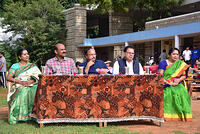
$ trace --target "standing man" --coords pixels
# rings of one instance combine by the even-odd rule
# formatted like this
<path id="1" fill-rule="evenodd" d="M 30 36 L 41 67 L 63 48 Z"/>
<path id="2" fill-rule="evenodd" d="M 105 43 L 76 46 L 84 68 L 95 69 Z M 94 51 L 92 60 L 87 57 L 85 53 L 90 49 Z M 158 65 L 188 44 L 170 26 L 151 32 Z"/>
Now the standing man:
<path id="1" fill-rule="evenodd" d="M 137 74 L 143 75 L 144 73 L 142 66 L 138 61 L 134 60 L 135 51 L 133 47 L 132 46 L 128 46 L 124 48 L 124 56 L 125 54 L 124 58 L 121 59 L 115 62 L 113 68 L 113 74 L 117 74 L 122 73 L 120 74 L 125 74 L 125 67 L 129 67 L 129 73 L 130 75 Z"/>
<path id="2" fill-rule="evenodd" d="M 192 51 L 191 62 L 191 67 L 194 68 L 192 67 L 194 66 L 196 59 L 197 61 L 200 56 L 200 51 L 197 47 L 196 45 L 195 45 Z"/>
<path id="3" fill-rule="evenodd" d="M 189 49 L 189 47 L 185 47 L 187 48 L 183 51 L 183 55 L 184 61 L 188 64 L 190 64 L 191 55 L 192 53 Z"/>
<path id="4" fill-rule="evenodd" d="M 162 53 L 161 53 L 159 57 L 160 59 L 160 61 L 166 60 L 167 58 L 166 50 L 164 49 Z"/>
<path id="5" fill-rule="evenodd" d="M 80 66 L 84 66 L 84 72 L 82 73 L 87 74 L 99 74 L 97 71 L 97 69 L 105 69 L 109 70 L 108 69 L 105 63 L 101 60 L 96 60 L 96 52 L 94 48 L 92 47 L 87 49 L 86 49 L 84 54 L 86 59 L 87 59 L 87 61 L 80 64 L 78 65 Z M 106 73 L 105 71 L 104 73 Z M 109 71 L 108 73 L 110 73 Z"/>
<path id="6" fill-rule="evenodd" d="M 75 61 L 74 63 L 73 59 L 65 57 L 66 55 L 66 50 L 64 45 L 60 43 L 56 44 L 56 45 L 54 49 L 54 53 L 57 55 L 53 58 L 49 59 L 46 63 L 46 73 L 49 74 L 64 74 L 68 75 L 72 74 L 77 73 L 77 68 L 76 70 Z"/>
<path id="7" fill-rule="evenodd" d="M 0 75 L 2 79 L 2 81 L 0 81 L 0 85 L 2 85 L 5 89 L 6 87 L 6 60 L 4 56 L 4 53 L 2 52 L 0 52 Z"/>

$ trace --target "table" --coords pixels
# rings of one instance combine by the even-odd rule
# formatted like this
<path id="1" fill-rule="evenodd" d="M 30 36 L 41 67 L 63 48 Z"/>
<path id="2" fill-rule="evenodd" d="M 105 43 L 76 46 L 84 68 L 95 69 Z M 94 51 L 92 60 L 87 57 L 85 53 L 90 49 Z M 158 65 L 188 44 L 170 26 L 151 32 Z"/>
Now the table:
<path id="1" fill-rule="evenodd" d="M 34 103 L 33 111 L 31 115 L 40 125 L 42 127 L 44 123 L 74 122 L 82 122 L 80 123 L 92 122 L 105 123 L 110 122 L 127 121 L 132 120 L 149 119 L 153 121 L 164 122 L 164 90 L 163 85 L 164 83 L 162 75 L 61 75 L 54 76 L 50 75 L 39 75 L 39 82 Z"/>
<path id="2" fill-rule="evenodd" d="M 200 79 L 194 79 L 193 77 L 189 77 L 185 79 L 188 92 L 191 98 L 192 98 L 192 94 L 193 88 L 198 87 L 200 87 L 200 84 L 196 84 L 196 83 L 200 83 Z M 195 84 L 192 84 L 192 82 L 195 82 Z"/>

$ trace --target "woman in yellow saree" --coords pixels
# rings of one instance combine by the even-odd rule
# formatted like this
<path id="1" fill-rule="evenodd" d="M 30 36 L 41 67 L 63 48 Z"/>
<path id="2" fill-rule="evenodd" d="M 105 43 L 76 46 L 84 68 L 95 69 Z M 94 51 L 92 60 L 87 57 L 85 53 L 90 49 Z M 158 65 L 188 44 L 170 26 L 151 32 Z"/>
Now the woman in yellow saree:
<path id="1" fill-rule="evenodd" d="M 7 81 L 11 83 L 8 88 L 9 89 L 8 94 L 7 100 L 9 105 L 9 123 L 11 124 L 15 124 L 19 121 L 26 121 L 31 120 L 30 116 L 29 115 L 32 111 L 35 95 L 38 83 L 38 75 L 42 73 L 40 71 L 36 65 L 28 62 L 29 58 L 29 57 L 28 53 L 26 49 L 20 49 L 17 54 L 18 57 L 20 62 L 18 63 L 13 64 L 9 70 L 7 78 Z"/>
<path id="2" fill-rule="evenodd" d="M 184 62 L 180 60 L 179 59 L 180 52 L 177 48 L 173 48 L 169 50 L 169 59 L 160 62 L 160 63 L 158 68 L 160 73 L 164 75 L 165 84 L 164 91 L 164 117 L 166 121 L 176 121 L 180 120 L 185 121 L 192 121 L 191 102 L 191 100 L 186 88 L 185 88 L 181 82 L 182 81 L 186 78 L 185 71 L 188 67 L 188 65 Z"/>

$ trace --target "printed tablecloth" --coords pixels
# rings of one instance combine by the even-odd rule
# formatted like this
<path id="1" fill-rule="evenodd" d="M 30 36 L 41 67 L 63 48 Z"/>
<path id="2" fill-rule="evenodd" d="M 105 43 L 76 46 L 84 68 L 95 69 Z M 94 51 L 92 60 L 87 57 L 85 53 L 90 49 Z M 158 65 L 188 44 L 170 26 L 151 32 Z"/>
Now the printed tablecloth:
<path id="1" fill-rule="evenodd" d="M 39 83 L 35 99 L 33 111 L 31 116 L 36 119 L 37 123 L 46 123 L 69 122 L 112 122 L 132 120 L 147 119 L 156 120 L 154 121 L 164 122 L 164 92 L 163 83 L 164 85 L 163 77 L 159 75 L 61 75 L 63 76 L 40 75 Z"/>

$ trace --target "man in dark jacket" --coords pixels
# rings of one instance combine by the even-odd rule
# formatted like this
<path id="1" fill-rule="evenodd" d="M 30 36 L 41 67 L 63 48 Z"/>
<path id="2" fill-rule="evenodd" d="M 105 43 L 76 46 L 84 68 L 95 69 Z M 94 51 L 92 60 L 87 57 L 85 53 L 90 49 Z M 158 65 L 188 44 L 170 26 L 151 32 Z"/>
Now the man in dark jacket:
<path id="1" fill-rule="evenodd" d="M 94 48 L 92 47 L 85 50 L 85 58 L 88 60 L 78 65 L 81 66 L 85 67 L 84 68 L 84 72 L 82 73 L 87 74 L 95 74 L 106 73 L 110 73 L 105 63 L 101 60 L 96 60 L 96 52 Z M 100 71 L 97 70 L 102 70 L 102 72 Z M 106 72 L 103 72 L 104 71 Z"/>
<path id="2" fill-rule="evenodd" d="M 128 75 L 138 74 L 143 75 L 144 73 L 142 66 L 138 61 L 134 60 L 135 51 L 133 47 L 131 46 L 126 46 L 124 49 L 124 58 L 121 59 L 115 62 L 113 68 L 113 74 L 130 74 Z M 128 72 L 125 71 L 125 67 L 127 69 L 128 67 Z"/>

